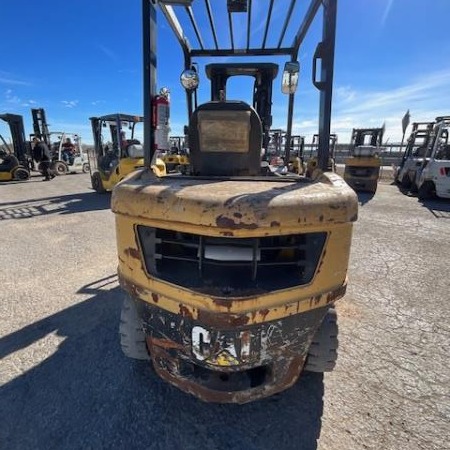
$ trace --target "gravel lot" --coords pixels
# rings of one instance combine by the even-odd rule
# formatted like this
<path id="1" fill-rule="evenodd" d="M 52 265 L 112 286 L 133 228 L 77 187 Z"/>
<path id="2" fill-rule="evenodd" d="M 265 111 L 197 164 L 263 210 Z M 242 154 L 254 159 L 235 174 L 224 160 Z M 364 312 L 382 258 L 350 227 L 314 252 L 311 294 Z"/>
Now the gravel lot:
<path id="1" fill-rule="evenodd" d="M 78 174 L 58 178 L 44 184 L 39 177 L 24 183 L 0 184 L 0 280 L 2 288 L 0 292 L 0 447 L 6 449 L 139 449 L 377 449 L 448 449 L 450 440 L 450 300 L 449 296 L 450 202 L 436 201 L 424 205 L 384 180 L 374 197 L 361 196 L 360 218 L 355 227 L 347 297 L 339 302 L 340 350 L 336 371 L 324 376 L 305 374 L 297 385 L 280 395 L 244 406 L 205 404 L 152 377 L 145 363 L 129 361 L 122 356 L 117 333 L 122 293 L 117 285 L 114 219 L 109 209 L 109 196 L 92 192 L 88 175 Z"/>

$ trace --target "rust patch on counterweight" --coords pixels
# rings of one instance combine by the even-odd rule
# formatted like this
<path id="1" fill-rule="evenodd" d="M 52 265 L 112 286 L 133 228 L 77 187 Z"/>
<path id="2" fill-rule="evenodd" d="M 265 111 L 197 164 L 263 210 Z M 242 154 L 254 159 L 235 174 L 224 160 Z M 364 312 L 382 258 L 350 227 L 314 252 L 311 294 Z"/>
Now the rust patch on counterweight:
<path id="1" fill-rule="evenodd" d="M 347 285 L 345 284 L 343 285 L 337 289 L 331 292 L 327 295 L 327 303 L 331 303 L 340 298 L 344 296 L 346 292 Z"/>
<path id="2" fill-rule="evenodd" d="M 166 339 L 151 337 L 148 336 L 146 339 L 149 347 L 151 349 L 155 346 L 165 349 L 176 349 L 183 350 L 184 348 L 182 344 L 173 341 L 169 339 Z"/>
<path id="3" fill-rule="evenodd" d="M 238 327 L 246 325 L 249 321 L 249 317 L 245 315 L 231 314 L 224 314 L 206 311 L 204 310 L 198 310 L 198 321 L 204 325 L 219 329 L 225 329 Z"/>
<path id="4" fill-rule="evenodd" d="M 228 217 L 223 217 L 225 216 L 221 215 L 216 218 L 216 225 L 221 228 L 238 229 L 257 229 L 258 225 L 255 223 L 248 224 L 246 223 L 237 223 L 232 219 Z"/>
<path id="5" fill-rule="evenodd" d="M 135 259 L 140 260 L 140 254 L 139 250 L 135 248 L 130 247 L 124 250 L 125 255 L 129 256 L 131 258 Z"/>
<path id="6" fill-rule="evenodd" d="M 188 317 L 189 319 L 193 319 L 193 317 L 189 309 L 185 306 L 181 304 L 180 303 L 179 308 L 180 314 L 184 317 Z"/>

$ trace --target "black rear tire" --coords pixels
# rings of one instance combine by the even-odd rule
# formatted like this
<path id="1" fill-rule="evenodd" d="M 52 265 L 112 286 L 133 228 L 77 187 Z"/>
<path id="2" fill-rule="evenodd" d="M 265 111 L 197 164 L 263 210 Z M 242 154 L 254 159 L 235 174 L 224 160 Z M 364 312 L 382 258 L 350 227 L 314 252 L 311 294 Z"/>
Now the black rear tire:
<path id="1" fill-rule="evenodd" d="M 418 190 L 418 196 L 419 200 L 429 200 L 435 197 L 435 186 L 433 182 L 431 181 L 425 181 L 420 187 Z"/>
<path id="2" fill-rule="evenodd" d="M 91 181 L 93 189 L 98 193 L 105 193 L 106 191 L 103 185 L 101 177 L 99 172 L 94 172 L 94 173 L 91 178 Z"/>
<path id="3" fill-rule="evenodd" d="M 405 174 L 402 179 L 400 183 L 401 187 L 406 190 L 411 188 L 411 181 L 408 175 Z"/>
<path id="4" fill-rule="evenodd" d="M 30 175 L 29 171 L 23 167 L 17 167 L 13 172 L 12 177 L 13 175 L 13 179 L 17 180 L 24 181 L 29 179 Z"/>
<path id="5" fill-rule="evenodd" d="M 309 349 L 305 365 L 303 370 L 310 372 L 319 372 L 317 373 L 329 372 L 333 370 L 335 366 L 337 358 L 338 340 L 338 334 L 337 315 L 334 308 L 330 308 L 327 312 L 321 324 L 315 334 Z"/>
<path id="6" fill-rule="evenodd" d="M 122 306 L 119 330 L 121 348 L 124 355 L 132 359 L 145 360 L 149 360 L 150 356 L 148 352 L 145 337 L 141 320 L 138 313 L 135 301 L 129 296 L 129 295 L 125 295 Z"/>
<path id="7" fill-rule="evenodd" d="M 66 175 L 68 171 L 68 167 L 64 163 L 60 161 L 56 161 L 51 167 L 53 171 L 54 171 L 56 175 Z"/>

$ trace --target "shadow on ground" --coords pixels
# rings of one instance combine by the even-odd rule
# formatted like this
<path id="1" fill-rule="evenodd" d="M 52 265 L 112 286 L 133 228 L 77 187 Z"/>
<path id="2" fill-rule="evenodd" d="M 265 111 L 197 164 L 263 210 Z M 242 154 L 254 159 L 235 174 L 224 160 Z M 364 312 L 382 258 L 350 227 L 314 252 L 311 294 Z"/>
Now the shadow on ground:
<path id="1" fill-rule="evenodd" d="M 124 357 L 119 349 L 118 328 L 122 294 L 112 276 L 83 287 L 79 292 L 94 294 L 91 298 L 0 339 L 0 356 L 8 364 L 8 356 L 53 333 L 65 338 L 55 353 L 30 370 L 18 376 L 0 389 L 0 438 L 3 448 L 14 449 L 32 448 L 43 449 L 79 448 L 170 449 L 315 449 L 320 432 L 323 407 L 323 375 L 307 374 L 290 390 L 268 399 L 244 405 L 223 405 L 203 403 L 158 379 L 149 368 L 148 363 L 129 360 Z"/>
<path id="2" fill-rule="evenodd" d="M 436 199 L 438 198 L 430 200 L 421 200 L 420 202 L 422 206 L 428 209 L 436 218 L 445 219 L 450 219 L 450 200 L 446 199 Z"/>
<path id="3" fill-rule="evenodd" d="M 16 219 L 20 219 L 57 214 L 67 214 L 98 210 L 110 209 L 111 198 L 109 194 L 98 194 L 93 191 L 91 192 L 65 195 L 12 202 L 6 202 L 0 203 L 0 220 Z"/>
<path id="4" fill-rule="evenodd" d="M 371 200 L 372 200 L 375 195 L 375 193 L 371 192 L 356 192 L 358 197 L 358 203 L 362 206 L 363 206 Z"/>

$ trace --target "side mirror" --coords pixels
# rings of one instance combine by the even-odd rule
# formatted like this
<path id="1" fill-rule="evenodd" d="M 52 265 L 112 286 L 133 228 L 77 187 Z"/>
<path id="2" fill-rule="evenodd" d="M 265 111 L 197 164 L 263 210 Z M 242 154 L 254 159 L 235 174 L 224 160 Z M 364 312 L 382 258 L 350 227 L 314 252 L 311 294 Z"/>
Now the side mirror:
<path id="1" fill-rule="evenodd" d="M 186 90 L 191 91 L 196 90 L 199 84 L 199 77 L 197 71 L 193 69 L 187 69 L 182 72 L 180 79 L 182 85 Z"/>
<path id="2" fill-rule="evenodd" d="M 299 76 L 300 66 L 299 62 L 286 62 L 285 65 L 282 78 L 282 94 L 293 94 L 296 92 L 298 81 Z"/>

